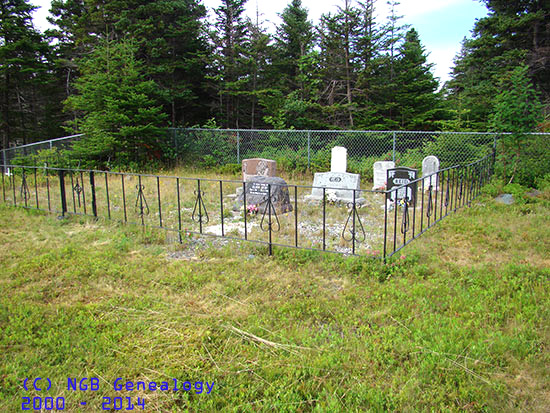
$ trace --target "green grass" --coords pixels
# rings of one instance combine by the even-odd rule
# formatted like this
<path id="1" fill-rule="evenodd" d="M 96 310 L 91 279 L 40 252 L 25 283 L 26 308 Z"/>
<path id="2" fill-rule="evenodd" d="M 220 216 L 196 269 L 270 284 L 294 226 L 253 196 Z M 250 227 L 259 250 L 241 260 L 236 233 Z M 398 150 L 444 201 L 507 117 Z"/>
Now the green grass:
<path id="1" fill-rule="evenodd" d="M 550 261 L 550 204 L 546 193 L 542 199 L 510 206 L 498 205 L 485 195 L 474 202 L 472 207 L 453 214 L 403 250 L 403 255 L 386 265 L 374 260 L 276 248 L 274 257 L 267 256 L 266 250 L 247 243 L 196 247 L 196 240 L 187 240 L 183 245 L 165 244 L 165 233 L 74 217 L 60 221 L 54 216 L 0 205 L 0 412 L 21 411 L 22 396 L 65 396 L 67 411 L 100 411 L 103 396 L 143 397 L 147 411 L 313 411 L 317 412 L 354 411 L 550 411 Z M 117 378 L 160 382 L 169 379 L 216 382 L 212 394 L 112 390 L 113 381 Z M 100 391 L 68 392 L 67 377 L 98 377 Z M 42 393 L 22 390 L 22 380 L 28 377 L 51 378 L 53 389 Z"/>

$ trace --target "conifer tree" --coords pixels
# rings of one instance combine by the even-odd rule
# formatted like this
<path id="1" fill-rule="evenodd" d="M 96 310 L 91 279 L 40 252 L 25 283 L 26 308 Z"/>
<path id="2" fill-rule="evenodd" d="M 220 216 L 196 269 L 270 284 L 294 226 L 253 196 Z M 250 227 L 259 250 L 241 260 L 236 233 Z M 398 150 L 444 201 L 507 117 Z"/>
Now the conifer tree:
<path id="1" fill-rule="evenodd" d="M 308 19 L 308 10 L 303 7 L 301 0 L 292 0 L 283 11 L 280 16 L 282 20 L 281 25 L 277 28 L 276 41 L 277 52 L 276 59 L 274 63 L 281 77 L 282 82 L 281 86 L 285 92 L 291 92 L 299 89 L 300 98 L 304 99 L 304 85 L 299 81 L 300 69 L 299 61 L 311 52 L 314 44 L 315 37 L 313 29 L 313 24 Z"/>
<path id="2" fill-rule="evenodd" d="M 63 78 L 67 80 L 65 87 L 67 95 L 73 94 L 72 82 L 78 75 L 77 60 L 89 53 L 101 40 L 112 40 L 133 39 L 137 47 L 136 57 L 144 62 L 145 75 L 155 81 L 158 87 L 160 101 L 163 105 L 165 112 L 170 113 L 171 126 L 179 126 L 203 120 L 207 111 L 206 67 L 208 50 L 204 19 L 206 15 L 206 8 L 197 0 L 160 0 L 152 2 L 145 0 L 119 0 L 107 2 L 102 0 L 53 0 L 51 11 L 53 17 L 49 20 L 57 27 L 50 31 L 50 35 L 58 40 L 58 64 L 63 74 Z"/>
<path id="3" fill-rule="evenodd" d="M 55 117 L 59 111 L 59 100 L 56 106 L 53 79 L 49 62 L 51 58 L 51 48 L 32 24 L 31 12 L 36 8 L 26 0 L 0 0 L 0 128 L 2 136 L 1 146 L 5 148 L 11 143 L 24 144 L 50 136 L 56 136 L 59 132 L 59 123 Z"/>
<path id="4" fill-rule="evenodd" d="M 547 2 L 535 0 L 484 0 L 490 12 L 488 16 L 478 20 L 474 26 L 473 37 L 464 41 L 461 53 L 456 59 L 452 79 L 447 85 L 450 105 L 454 106 L 461 105 L 469 110 L 466 127 L 476 130 L 486 130 L 494 99 L 500 92 L 498 86 L 501 79 L 518 66 L 525 64 L 530 68 L 528 74 L 534 87 L 541 92 L 542 100 L 550 102 L 550 27 L 548 23 L 550 12 Z"/>
<path id="5" fill-rule="evenodd" d="M 396 63 L 395 81 L 397 85 L 395 93 L 395 117 L 398 127 L 405 130 L 433 130 L 438 128 L 433 125 L 442 115 L 440 98 L 437 93 L 438 83 L 431 72 L 433 64 L 428 64 L 425 50 L 420 41 L 418 33 L 414 28 L 408 31 L 404 42 L 399 49 L 399 58 Z"/>
<path id="6" fill-rule="evenodd" d="M 136 59 L 137 45 L 129 41 L 118 42 L 103 40 L 90 55 L 80 61 L 79 66 L 82 73 L 76 83 L 77 94 L 70 96 L 66 102 L 68 108 L 78 113 L 78 118 L 72 124 L 73 129 L 83 133 L 87 136 L 75 144 L 75 155 L 86 162 L 90 166 L 132 166 L 137 167 L 151 161 L 160 160 L 162 156 L 161 145 L 165 135 L 166 117 L 156 98 L 157 88 L 154 82 L 146 79 L 142 62 Z"/>
<path id="7" fill-rule="evenodd" d="M 542 176 L 546 171 L 545 167 L 550 159 L 547 148 L 541 146 L 542 140 L 535 138 L 529 138 L 526 133 L 535 131 L 541 119 L 541 105 L 537 94 L 528 75 L 528 68 L 525 64 L 517 67 L 504 77 L 500 85 L 501 92 L 496 96 L 494 108 L 490 116 L 491 129 L 500 132 L 509 132 L 509 135 L 503 135 L 500 140 L 500 145 L 499 157 L 505 168 L 504 175 L 509 178 L 510 183 L 514 180 L 519 168 L 521 184 L 534 185 L 534 176 Z M 526 171 L 525 163 L 532 161 L 531 171 Z M 523 157 L 528 152 L 529 156 Z"/>
<path id="8" fill-rule="evenodd" d="M 262 96 L 271 91 L 271 87 L 275 81 L 277 75 L 274 71 L 271 64 L 273 57 L 274 49 L 272 43 L 272 38 L 263 26 L 262 21 L 260 21 L 260 13 L 257 9 L 255 22 L 249 19 L 247 23 L 249 36 L 249 46 L 246 52 L 246 56 L 248 60 L 247 67 L 248 76 L 249 80 L 248 84 L 249 96 L 249 122 L 244 119 L 245 124 L 252 129 L 265 125 L 262 121 L 264 115 L 261 106 L 259 102 Z"/>
<path id="9" fill-rule="evenodd" d="M 246 91 L 247 79 L 243 78 L 246 67 L 246 54 L 248 38 L 247 24 L 244 15 L 244 7 L 247 0 L 222 0 L 222 5 L 216 9 L 217 20 L 213 39 L 216 49 L 214 65 L 217 76 L 218 102 L 217 108 L 223 125 L 230 128 L 239 128 L 240 97 L 241 93 Z"/>
<path id="10" fill-rule="evenodd" d="M 337 105 L 342 107 L 347 115 L 345 121 L 334 119 L 333 123 L 346 128 L 354 128 L 354 100 L 355 86 L 359 69 L 357 65 L 357 57 L 359 53 L 357 46 L 360 34 L 360 11 L 356 8 L 351 6 L 351 0 L 344 0 L 344 6 L 338 8 L 338 12 L 334 15 L 328 14 L 323 15 L 321 19 L 320 36 L 321 55 L 324 72 L 325 89 L 324 90 L 329 106 Z"/>

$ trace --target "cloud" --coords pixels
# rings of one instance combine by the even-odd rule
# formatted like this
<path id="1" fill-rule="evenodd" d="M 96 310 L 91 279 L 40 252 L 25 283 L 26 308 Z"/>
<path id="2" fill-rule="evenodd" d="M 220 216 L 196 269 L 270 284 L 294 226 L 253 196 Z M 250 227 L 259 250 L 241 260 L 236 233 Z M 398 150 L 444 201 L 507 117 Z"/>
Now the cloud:
<path id="1" fill-rule="evenodd" d="M 435 77 L 439 78 L 441 87 L 446 81 L 450 80 L 450 73 L 454 65 L 453 61 L 456 55 L 460 49 L 460 44 L 456 47 L 435 47 L 431 49 L 428 58 L 428 62 L 435 63 L 434 68 L 433 66 L 432 71 Z"/>
<path id="2" fill-rule="evenodd" d="M 397 9 L 400 15 L 404 15 L 408 18 L 413 18 L 422 15 L 440 11 L 459 4 L 464 2 L 464 0 L 424 0 L 420 1 L 416 0 L 402 0 L 400 4 Z"/>

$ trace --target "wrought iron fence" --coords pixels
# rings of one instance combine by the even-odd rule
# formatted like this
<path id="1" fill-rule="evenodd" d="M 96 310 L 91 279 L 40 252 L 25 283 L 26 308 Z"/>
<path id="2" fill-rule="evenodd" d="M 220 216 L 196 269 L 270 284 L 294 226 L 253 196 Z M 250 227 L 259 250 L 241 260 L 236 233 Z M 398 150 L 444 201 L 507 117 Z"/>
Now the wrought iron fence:
<path id="1" fill-rule="evenodd" d="M 344 203 L 333 201 L 327 195 L 331 189 L 289 184 L 284 186 L 288 192 L 288 201 L 291 206 L 284 212 L 278 208 L 273 194 L 278 184 L 268 184 L 263 208 L 248 208 L 247 198 L 250 182 L 88 170 L 12 165 L 5 165 L 7 173 L 2 173 L 2 201 L 11 205 L 57 213 L 63 216 L 73 214 L 113 220 L 166 230 L 176 242 L 184 242 L 195 234 L 252 242 L 268 246 L 270 255 L 274 246 L 324 251 L 343 254 L 370 256 L 386 260 L 450 213 L 472 202 L 493 173 L 494 157 L 493 153 L 473 163 L 445 168 L 429 175 L 385 191 L 350 189 L 350 201 Z M 323 191 L 319 201 L 308 197 L 315 188 Z M 406 196 L 398 195 L 405 189 Z"/>

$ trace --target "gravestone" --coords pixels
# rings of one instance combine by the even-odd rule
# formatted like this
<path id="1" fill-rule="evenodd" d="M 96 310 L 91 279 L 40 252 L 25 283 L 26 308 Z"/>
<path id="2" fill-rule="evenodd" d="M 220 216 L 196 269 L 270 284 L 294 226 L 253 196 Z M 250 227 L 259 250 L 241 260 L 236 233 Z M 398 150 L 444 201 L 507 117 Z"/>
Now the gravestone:
<path id="1" fill-rule="evenodd" d="M 268 159 L 258 158 L 253 158 L 249 159 L 245 159 L 242 161 L 242 165 L 243 181 L 247 182 L 251 176 L 257 176 L 276 177 L 276 161 Z"/>
<path id="2" fill-rule="evenodd" d="M 360 186 L 360 175 L 358 174 L 331 172 L 326 172 L 324 173 L 315 173 L 312 191 L 312 194 L 306 197 L 307 199 L 318 200 L 323 200 L 323 188 L 325 188 L 325 195 L 330 195 L 334 196 L 335 200 L 346 203 L 353 202 L 354 192 L 355 189 L 355 202 L 361 204 L 365 202 L 364 198 L 361 197 Z"/>
<path id="3" fill-rule="evenodd" d="M 439 159 L 435 156 L 428 156 L 423 159 L 422 166 L 422 176 L 427 178 L 424 178 L 424 190 L 427 191 L 432 184 L 432 190 L 437 190 L 439 183 L 439 179 L 437 174 L 435 174 L 440 168 L 440 163 Z"/>
<path id="4" fill-rule="evenodd" d="M 395 163 L 392 161 L 376 161 L 373 166 L 373 190 L 385 189 L 387 176 L 386 171 L 389 169 L 395 168 Z"/>
<path id="5" fill-rule="evenodd" d="M 277 213 L 285 213 L 293 211 L 287 184 L 282 178 L 257 175 L 249 177 L 245 184 L 246 203 L 245 208 L 249 205 L 256 205 L 258 208 L 258 213 L 262 214 L 267 208 L 269 196 L 271 196 L 271 202 Z M 243 205 L 245 196 L 241 193 L 238 198 L 239 205 Z"/>
<path id="6" fill-rule="evenodd" d="M 407 198 L 411 204 L 416 204 L 417 183 L 401 188 L 396 191 L 391 191 L 393 189 L 409 183 L 417 179 L 417 175 L 418 171 L 415 169 L 404 167 L 400 167 L 387 170 L 387 189 L 389 192 L 387 196 L 393 202 L 395 201 L 395 197 L 397 194 L 397 200 Z"/>
<path id="7" fill-rule="evenodd" d="M 347 149 L 344 147 L 337 146 L 332 148 L 331 155 L 331 172 L 342 173 L 346 173 L 347 167 Z"/>
<path id="8" fill-rule="evenodd" d="M 347 163 L 347 149 L 343 147 L 334 147 L 332 150 L 331 165 L 331 172 L 315 173 L 314 176 L 313 186 L 311 195 L 306 196 L 306 200 L 313 200 L 318 201 L 323 199 L 323 188 L 325 188 L 325 196 L 337 202 L 341 202 L 346 203 L 353 202 L 354 198 L 354 190 L 356 190 L 355 195 L 355 202 L 361 204 L 365 203 L 365 199 L 361 197 L 361 192 L 357 192 L 360 188 L 360 174 L 346 173 Z"/>

